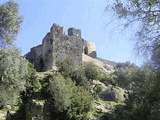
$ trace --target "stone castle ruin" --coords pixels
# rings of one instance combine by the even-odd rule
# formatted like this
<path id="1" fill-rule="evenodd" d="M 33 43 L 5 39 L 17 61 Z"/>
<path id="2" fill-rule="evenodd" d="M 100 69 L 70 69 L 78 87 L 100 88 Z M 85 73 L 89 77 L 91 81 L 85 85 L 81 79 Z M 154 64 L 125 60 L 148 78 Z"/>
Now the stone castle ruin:
<path id="1" fill-rule="evenodd" d="M 43 39 L 41 44 L 35 47 L 31 48 L 30 52 L 25 55 L 26 59 L 28 59 L 34 66 L 38 71 L 44 71 L 49 70 L 55 67 L 57 62 L 62 62 L 66 60 L 69 60 L 74 65 L 81 65 L 82 63 L 83 58 L 83 54 L 87 55 L 89 57 L 95 58 L 97 57 L 96 52 L 96 47 L 94 43 L 88 42 L 81 37 L 81 32 L 79 29 L 71 28 L 68 29 L 68 35 L 65 34 L 62 27 L 54 23 L 50 30 L 47 34 Z"/>

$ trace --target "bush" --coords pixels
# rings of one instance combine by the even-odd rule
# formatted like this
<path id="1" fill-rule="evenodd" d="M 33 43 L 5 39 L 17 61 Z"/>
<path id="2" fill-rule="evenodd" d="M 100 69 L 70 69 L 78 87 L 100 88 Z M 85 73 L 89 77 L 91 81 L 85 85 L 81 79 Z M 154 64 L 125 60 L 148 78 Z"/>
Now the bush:
<path id="1" fill-rule="evenodd" d="M 118 106 L 113 113 L 113 119 L 110 120 L 159 120 L 160 116 L 160 110 L 159 112 L 160 107 L 159 102 L 160 104 L 160 93 L 159 95 L 160 87 L 160 73 L 156 71 L 156 72 L 151 68 L 147 66 L 147 67 L 145 66 L 141 72 L 142 72 L 141 79 L 137 79 L 137 80 L 134 84 L 134 88 L 133 86 L 132 91 L 130 91 L 124 105 L 122 106 Z"/>
<path id="2" fill-rule="evenodd" d="M 91 63 L 87 63 L 86 65 L 85 63 L 85 74 L 88 80 L 93 80 L 97 79 L 98 75 L 98 71 L 97 66 Z"/>
<path id="3" fill-rule="evenodd" d="M 112 75 L 108 73 L 105 72 L 107 71 L 105 71 L 101 68 L 100 68 L 92 63 L 88 63 L 84 65 L 85 69 L 84 67 L 85 71 L 85 76 L 86 76 L 88 80 L 98 80 L 106 84 L 106 85 L 110 84 L 115 85 L 116 84 L 112 77 Z"/>
<path id="4" fill-rule="evenodd" d="M 87 85 L 87 79 L 85 75 L 85 72 L 82 66 L 73 66 L 71 62 L 70 64 L 70 61 L 66 60 L 64 62 L 58 63 L 57 62 L 58 70 L 65 78 L 69 77 L 73 80 L 72 81 L 76 82 L 76 85 L 85 86 Z"/>
<path id="5" fill-rule="evenodd" d="M 85 75 L 84 71 L 82 67 L 80 67 L 80 68 L 72 72 L 71 76 L 69 76 L 73 79 L 72 80 L 76 82 L 76 85 L 84 86 L 87 87 L 88 83 L 87 84 L 87 79 Z"/>
<path id="6" fill-rule="evenodd" d="M 98 94 L 102 91 L 102 89 L 101 85 L 98 84 L 97 83 L 93 89 L 92 97 L 93 96 L 96 100 L 98 98 Z"/>
<path id="7" fill-rule="evenodd" d="M 142 79 L 139 77 L 141 77 L 140 73 L 140 69 L 135 65 L 128 62 L 124 63 L 120 63 L 116 65 L 118 66 L 115 67 L 114 77 L 115 75 L 114 79 L 118 85 L 119 86 L 126 89 L 131 89 L 132 85 L 135 80 L 137 80 Z"/>
<path id="8" fill-rule="evenodd" d="M 71 120 L 89 120 L 88 112 L 91 110 L 92 106 L 92 98 L 89 93 L 90 92 L 86 91 L 83 87 L 79 87 L 77 88 L 76 88 L 73 94 L 72 102 L 71 107 L 71 111 L 69 115 Z"/>

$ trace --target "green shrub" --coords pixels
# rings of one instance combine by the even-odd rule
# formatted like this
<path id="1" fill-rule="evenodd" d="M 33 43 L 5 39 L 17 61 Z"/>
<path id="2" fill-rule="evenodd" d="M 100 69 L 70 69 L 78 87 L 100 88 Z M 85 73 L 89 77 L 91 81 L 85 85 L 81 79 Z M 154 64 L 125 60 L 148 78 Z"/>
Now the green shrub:
<path id="1" fill-rule="evenodd" d="M 87 120 L 88 118 L 88 112 L 90 111 L 91 107 L 92 99 L 88 92 L 84 89 L 85 88 L 75 86 L 75 85 L 70 78 L 65 78 L 61 75 L 59 73 L 57 74 L 52 75 L 48 78 L 49 80 L 49 85 L 48 89 L 50 96 L 47 100 L 45 107 L 45 110 L 47 114 L 45 119 L 52 118 L 60 120 Z"/>
<path id="2" fill-rule="evenodd" d="M 52 78 L 50 78 L 49 83 L 49 92 L 51 95 L 54 103 L 54 107 L 58 110 L 56 111 L 62 112 L 63 110 L 67 110 L 71 103 L 70 99 L 72 95 L 72 87 L 70 85 L 71 80 L 68 79 L 66 83 L 66 81 L 62 75 L 58 74 Z"/>
<path id="3" fill-rule="evenodd" d="M 98 80 L 102 82 L 107 85 L 112 84 L 112 85 L 116 85 L 116 82 L 113 78 L 112 74 L 107 73 L 102 69 L 97 67 L 97 71 L 98 75 L 97 76 L 97 80 Z"/>
<path id="4" fill-rule="evenodd" d="M 87 87 L 88 83 L 87 84 L 87 79 L 85 75 L 84 69 L 81 67 L 78 69 L 76 69 L 76 70 L 72 72 L 71 76 L 70 76 L 72 80 L 76 82 L 76 85 L 85 86 Z"/>
<path id="5" fill-rule="evenodd" d="M 85 71 L 85 76 L 86 76 L 88 80 L 98 80 L 106 84 L 106 85 L 110 84 L 115 85 L 115 81 L 113 79 L 111 74 L 107 73 L 106 74 L 106 70 L 105 72 L 102 68 L 100 68 L 92 63 L 88 63 L 84 65 L 85 69 L 84 67 Z"/>
<path id="6" fill-rule="evenodd" d="M 73 66 L 71 62 L 70 64 L 70 61 L 66 60 L 64 62 L 58 63 L 57 62 L 58 70 L 65 78 L 69 77 L 73 80 L 72 81 L 76 82 L 76 85 L 85 86 L 87 85 L 87 79 L 85 75 L 85 72 L 82 66 Z"/>
<path id="7" fill-rule="evenodd" d="M 94 93 L 93 91 L 93 96 L 96 98 L 98 98 L 98 94 L 102 91 L 102 89 L 101 85 L 98 84 L 97 83 L 93 89 Z"/>
<path id="8" fill-rule="evenodd" d="M 140 80 L 141 78 L 141 73 L 139 68 L 135 65 L 128 62 L 124 63 L 120 63 L 116 65 L 118 66 L 115 67 L 115 72 L 113 73 L 114 75 L 114 79 L 118 85 L 119 86 L 126 89 L 131 89 L 132 85 L 132 83 L 136 80 Z"/>
<path id="9" fill-rule="evenodd" d="M 85 67 L 85 74 L 88 80 L 93 80 L 97 79 L 98 75 L 98 71 L 97 66 L 91 63 L 88 63 L 84 65 Z"/>
<path id="10" fill-rule="evenodd" d="M 67 60 L 62 61 L 64 62 L 57 62 L 56 65 L 58 67 L 58 71 L 64 76 L 66 77 L 70 77 L 72 73 L 75 69 L 75 66 L 72 65 L 71 61 Z"/>
<path id="11" fill-rule="evenodd" d="M 41 82 L 40 84 L 40 79 L 38 79 L 37 74 L 35 70 L 35 68 L 34 70 L 32 65 L 29 65 L 30 69 L 29 67 L 30 74 L 27 75 L 29 75 L 26 85 L 26 89 L 29 91 L 33 93 L 40 92 L 40 91 L 42 87 Z"/>
<path id="12" fill-rule="evenodd" d="M 71 112 L 69 113 L 70 119 L 71 120 L 89 120 L 88 112 L 91 110 L 92 106 L 92 98 L 89 94 L 89 92 L 84 89 L 85 88 L 79 87 L 77 88 L 76 88 L 73 94 L 72 102 L 71 107 Z"/>

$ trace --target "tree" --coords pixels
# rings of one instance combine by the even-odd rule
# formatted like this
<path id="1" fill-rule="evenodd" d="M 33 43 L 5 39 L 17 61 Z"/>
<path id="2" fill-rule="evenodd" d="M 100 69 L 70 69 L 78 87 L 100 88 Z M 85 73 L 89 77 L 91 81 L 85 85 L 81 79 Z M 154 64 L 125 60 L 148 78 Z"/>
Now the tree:
<path id="1" fill-rule="evenodd" d="M 20 92 L 25 91 L 25 88 L 26 82 L 29 77 L 30 73 L 29 67 L 29 63 L 22 57 L 21 57 L 17 51 L 18 50 L 12 49 L 4 49 L 0 50 L 0 92 L 0 106 L 2 107 L 7 104 L 13 105 L 11 104 L 16 104 L 20 94 Z"/>
<path id="2" fill-rule="evenodd" d="M 160 116 L 159 117 L 160 112 L 159 111 L 160 107 L 159 105 L 160 99 L 159 101 L 160 96 L 159 91 L 160 91 L 160 87 L 159 86 L 160 82 L 159 80 L 160 78 L 159 73 L 156 73 L 151 70 L 151 68 L 144 70 L 144 78 L 142 78 L 143 82 L 141 84 L 135 85 L 135 87 L 131 93 L 129 94 L 129 98 L 126 102 L 126 105 L 125 110 L 129 111 L 128 112 L 129 118 L 133 120 L 143 120 L 141 119 L 150 120 L 159 120 Z"/>
<path id="3" fill-rule="evenodd" d="M 53 119 L 64 120 L 88 120 L 88 113 L 90 110 L 91 109 L 92 97 L 90 96 L 88 91 L 81 87 L 76 86 L 70 78 L 64 78 L 61 74 L 57 73 L 56 74 L 48 76 L 49 84 L 48 88 L 49 96 L 47 99 L 47 101 L 45 107 L 45 113 L 47 113 L 48 114 L 44 116 L 47 117 L 44 119 Z"/>
<path id="4" fill-rule="evenodd" d="M 155 45 L 152 51 L 152 58 L 154 65 L 156 69 L 160 70 L 160 43 L 159 43 L 155 44 Z"/>
<path id="5" fill-rule="evenodd" d="M 18 7 L 17 3 L 12 0 L 9 0 L 9 1 L 5 3 L 0 5 L 0 47 L 3 48 L 5 47 L 13 44 L 16 36 L 19 30 L 20 26 L 20 25 L 22 21 L 21 17 L 19 16 Z"/>
<path id="6" fill-rule="evenodd" d="M 137 40 L 137 47 L 138 47 L 140 52 L 143 53 L 148 53 L 152 55 L 150 56 L 158 57 L 159 60 L 159 56 L 156 56 L 160 53 L 156 54 L 155 55 L 153 51 L 160 51 L 157 49 L 160 49 L 159 45 L 160 43 L 160 1 L 158 0 L 126 0 L 128 1 L 122 0 L 113 0 L 112 8 L 121 20 L 122 19 L 124 18 L 126 21 L 125 27 L 133 23 L 140 23 L 140 26 L 138 31 L 137 32 L 138 37 Z"/>
<path id="7" fill-rule="evenodd" d="M 49 86 L 49 91 L 51 95 L 53 100 L 54 106 L 55 107 L 57 111 L 62 112 L 68 109 L 71 104 L 71 101 L 70 100 L 72 96 L 72 87 L 70 86 L 71 80 L 68 79 L 67 82 L 68 82 L 66 85 L 66 82 L 63 76 L 59 74 L 58 75 L 54 75 L 56 76 L 51 79 L 50 77 L 49 83 L 50 81 Z"/>
<path id="8" fill-rule="evenodd" d="M 114 10 L 120 19 L 124 19 L 126 20 L 126 24 L 125 25 L 127 26 L 133 23 L 140 23 L 140 26 L 138 31 L 137 32 L 138 36 L 137 43 L 137 48 L 138 46 L 140 52 L 143 53 L 149 53 L 153 62 L 154 67 L 151 64 L 146 70 L 146 67 L 142 68 L 141 75 L 138 77 L 141 79 L 136 79 L 136 81 L 133 85 L 132 89 L 129 93 L 129 95 L 125 106 L 122 106 L 117 109 L 114 115 L 115 120 L 122 120 L 120 119 L 127 120 L 158 120 L 160 119 L 159 112 L 160 107 L 159 104 L 160 103 L 159 98 L 159 92 L 160 90 L 158 86 L 160 83 L 159 69 L 154 70 L 156 68 L 160 68 L 160 14 L 160 1 L 158 0 L 130 0 L 126 1 L 122 0 L 115 0 L 112 5 L 113 10 Z M 136 77 L 138 74 L 137 72 Z"/>
<path id="9" fill-rule="evenodd" d="M 160 116 L 160 110 L 159 112 L 160 107 L 159 102 L 160 104 L 160 95 L 159 93 L 160 89 L 159 84 L 160 86 L 160 74 L 151 69 L 150 67 L 146 66 L 145 66 L 141 72 L 141 79 L 138 80 L 134 85 L 130 91 L 127 100 L 125 101 L 125 105 L 121 105 L 117 106 L 113 114 L 109 116 L 106 115 L 106 117 L 110 117 L 111 119 L 112 120 L 159 120 Z"/>
<path id="10" fill-rule="evenodd" d="M 138 74 L 140 73 L 140 68 L 137 68 L 139 67 L 135 65 L 128 62 L 124 63 L 119 63 L 115 66 L 115 70 L 113 74 L 114 75 L 114 79 L 119 86 L 128 90 L 131 89 L 133 83 L 138 80 L 141 79 Z"/>

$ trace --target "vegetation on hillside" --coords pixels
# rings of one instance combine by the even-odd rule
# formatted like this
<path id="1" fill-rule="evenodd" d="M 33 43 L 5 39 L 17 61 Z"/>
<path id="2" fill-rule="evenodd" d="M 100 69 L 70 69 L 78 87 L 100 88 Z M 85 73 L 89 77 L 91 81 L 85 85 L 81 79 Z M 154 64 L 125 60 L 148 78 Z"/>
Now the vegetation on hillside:
<path id="1" fill-rule="evenodd" d="M 159 68 L 160 64 L 160 7 L 160 0 L 131 0 L 125 1 L 115 0 L 112 6 L 113 10 L 115 11 L 119 18 L 127 19 L 127 25 L 139 21 L 143 27 L 138 32 L 138 37 L 137 44 L 142 53 L 149 52 L 151 57 L 151 62 L 140 67 L 137 66 L 128 62 L 124 63 L 118 63 L 115 67 L 114 72 L 109 74 L 102 69 L 95 65 L 90 63 L 86 63 L 80 66 L 74 66 L 67 60 L 61 63 L 57 63 L 57 70 L 52 70 L 45 72 L 37 72 L 27 60 L 21 56 L 17 49 L 13 46 L 16 35 L 20 27 L 21 19 L 16 2 L 10 1 L 0 5 L 0 92 L 0 120 L 2 119 L 1 113 L 7 113 L 6 120 L 31 120 L 35 118 L 37 119 L 52 120 L 53 118 L 56 120 L 87 120 L 91 119 L 112 120 L 160 120 L 160 72 Z"/>
<path id="2" fill-rule="evenodd" d="M 129 84 L 131 84 L 130 89 L 128 92 L 128 97 L 125 102 L 125 105 L 121 106 L 118 106 L 112 114 L 106 114 L 106 118 L 104 119 L 117 120 L 159 120 L 160 118 L 159 114 L 160 114 L 159 110 L 157 109 L 160 109 L 159 102 L 160 104 L 159 97 L 160 88 L 158 87 L 160 83 L 159 68 L 160 64 L 159 62 L 160 56 L 159 58 L 160 51 L 159 53 L 160 33 L 159 35 L 160 28 L 159 24 L 160 14 L 160 1 L 158 0 L 132 0 L 124 1 L 116 0 L 112 6 L 113 9 L 120 19 L 125 19 L 126 21 L 126 26 L 131 25 L 129 24 L 140 22 L 141 26 L 137 33 L 138 33 L 137 46 L 139 48 L 139 52 L 144 53 L 149 53 L 151 57 L 151 63 L 145 65 L 137 71 L 136 68 L 129 76 L 130 71 L 128 68 L 127 72 L 123 72 L 120 68 L 120 74 L 119 74 L 126 82 L 126 79 Z"/>

